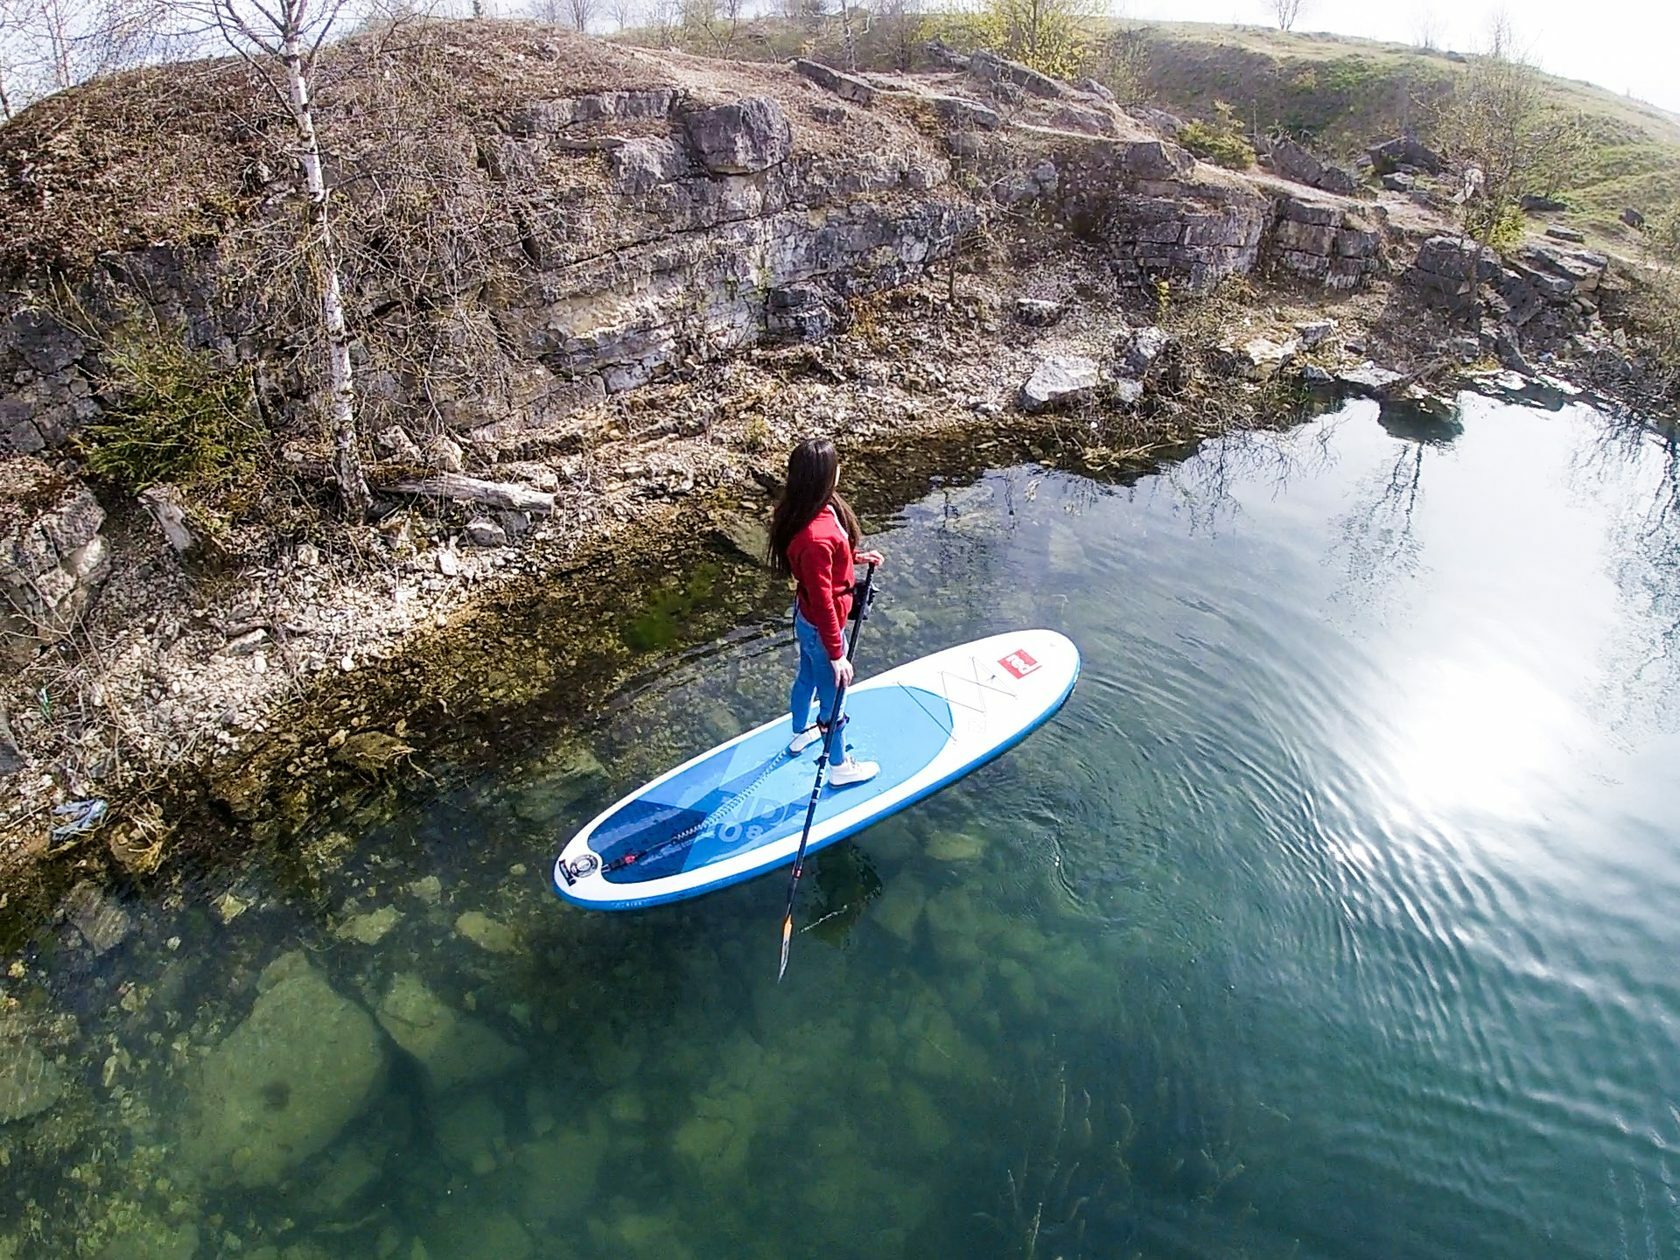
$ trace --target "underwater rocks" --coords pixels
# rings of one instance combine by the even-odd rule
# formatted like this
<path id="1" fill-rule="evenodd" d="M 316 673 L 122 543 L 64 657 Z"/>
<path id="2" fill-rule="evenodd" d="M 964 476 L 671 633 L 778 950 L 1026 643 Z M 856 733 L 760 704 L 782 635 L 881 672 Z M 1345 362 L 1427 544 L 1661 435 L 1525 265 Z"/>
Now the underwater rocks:
<path id="1" fill-rule="evenodd" d="M 433 994 L 415 973 L 400 973 L 375 1012 L 379 1023 L 401 1049 L 420 1063 L 428 1091 L 437 1096 L 456 1087 L 497 1076 L 524 1061 L 524 1053 L 478 1022 L 455 1011 Z"/>
<path id="2" fill-rule="evenodd" d="M 45 1111 L 57 1103 L 63 1092 L 62 1078 L 56 1066 L 27 1041 L 0 1040 L 0 1124 L 21 1120 Z"/>
<path id="3" fill-rule="evenodd" d="M 478 911 L 466 911 L 457 918 L 455 927 L 458 934 L 490 953 L 507 954 L 516 952 L 520 947 L 519 935 L 516 930 Z"/>
<path id="4" fill-rule="evenodd" d="M 171 1229 L 156 1221 L 145 1220 L 125 1228 L 121 1236 L 109 1243 L 98 1255 L 98 1260 L 193 1260 L 199 1249 L 199 1230 L 191 1223 Z"/>
<path id="5" fill-rule="evenodd" d="M 250 1014 L 203 1061 L 189 1087 L 188 1118 L 183 1130 L 182 1156 L 206 1181 L 251 1187 L 276 1184 L 295 1166 L 324 1149 L 364 1108 L 383 1079 L 387 1053 L 374 1021 L 361 1007 L 338 994 L 298 951 L 277 958 L 258 981 L 260 993 Z"/>
<path id="6" fill-rule="evenodd" d="M 397 926 L 402 917 L 401 912 L 390 905 L 377 910 L 354 916 L 339 924 L 334 933 L 338 938 L 369 946 L 375 945 Z"/>
<path id="7" fill-rule="evenodd" d="M 130 916 L 106 897 L 96 884 L 85 880 L 73 888 L 60 905 L 59 913 L 73 927 L 96 955 L 103 955 L 126 939 L 133 926 Z"/>

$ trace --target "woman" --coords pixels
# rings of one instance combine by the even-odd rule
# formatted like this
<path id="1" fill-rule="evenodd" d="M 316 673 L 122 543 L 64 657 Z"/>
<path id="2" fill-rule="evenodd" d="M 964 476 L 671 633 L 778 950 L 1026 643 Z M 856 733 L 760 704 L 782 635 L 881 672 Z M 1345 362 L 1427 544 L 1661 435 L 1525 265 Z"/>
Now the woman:
<path id="1" fill-rule="evenodd" d="M 856 552 L 862 534 L 855 514 L 837 491 L 839 468 L 835 445 L 825 438 L 801 441 L 790 454 L 785 488 L 771 519 L 769 558 L 773 570 L 796 581 L 794 624 L 799 650 L 799 668 L 789 696 L 794 737 L 788 751 L 796 755 L 823 737 L 834 713 L 839 685 L 852 683 L 853 667 L 846 654 L 844 630 L 852 609 L 855 561 L 878 565 L 884 560 L 879 551 Z M 869 781 L 879 772 L 878 764 L 854 760 L 846 751 L 830 771 L 830 782 L 836 787 Z M 819 704 L 813 721 L 813 699 Z"/>

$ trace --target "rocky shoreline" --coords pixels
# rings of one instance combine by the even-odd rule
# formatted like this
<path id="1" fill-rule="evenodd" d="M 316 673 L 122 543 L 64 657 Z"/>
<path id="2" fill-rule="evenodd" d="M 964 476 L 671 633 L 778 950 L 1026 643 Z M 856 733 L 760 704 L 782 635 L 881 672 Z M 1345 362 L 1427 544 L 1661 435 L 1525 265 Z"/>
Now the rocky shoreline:
<path id="1" fill-rule="evenodd" d="M 441 694 L 470 708 L 513 704 L 530 679 L 483 687 L 474 653 L 547 598 L 563 603 L 614 557 L 655 572 L 665 545 L 763 515 L 782 452 L 798 433 L 825 430 L 884 464 L 926 442 L 1128 468 L 1234 427 L 1288 423 L 1312 387 L 1390 399 L 1446 393 L 1464 376 L 1514 369 L 1627 386 L 1636 379 L 1619 317 L 1627 286 L 1605 255 L 1538 238 L 1508 259 L 1477 255 L 1450 232 L 1422 168 L 1406 189 L 1344 191 L 1352 177 L 1283 150 L 1268 173 L 1237 175 L 1194 161 L 1158 124 L 1081 89 L 984 57 L 922 76 L 844 76 L 822 67 L 740 67 L 614 49 L 545 32 L 529 38 L 571 65 L 573 96 L 523 85 L 481 134 L 485 207 L 511 215 L 523 279 L 488 308 L 457 294 L 450 318 L 422 330 L 442 382 L 478 372 L 487 385 L 418 404 L 416 379 L 378 356 L 414 353 L 414 340 L 369 341 L 370 375 L 393 422 L 376 431 L 379 522 L 349 528 L 303 512 L 194 551 L 190 514 L 164 491 L 132 502 L 96 496 L 61 444 L 99 413 L 97 337 L 53 323 L 15 296 L 0 337 L 10 449 L 0 525 L 20 666 L 4 689 L 0 868 L 45 871 L 38 896 L 19 881 L 8 908 L 40 911 L 73 877 L 116 870 L 141 878 L 216 834 L 262 832 L 424 750 Z M 276 329 L 209 295 L 217 258 L 157 249 L 125 254 L 85 296 L 106 312 L 143 297 L 158 318 L 185 322 L 204 351 L 247 366 L 277 428 L 309 407 L 309 383 L 269 377 Z M 533 213 L 564 204 L 588 222 L 569 237 L 535 234 Z M 291 438 L 278 451 L 283 476 L 307 483 L 315 455 Z M 484 318 L 501 330 L 493 342 L 448 338 L 448 322 Z M 442 42 L 486 39 L 443 24 Z M 53 811 L 98 801 L 102 816 Z"/>

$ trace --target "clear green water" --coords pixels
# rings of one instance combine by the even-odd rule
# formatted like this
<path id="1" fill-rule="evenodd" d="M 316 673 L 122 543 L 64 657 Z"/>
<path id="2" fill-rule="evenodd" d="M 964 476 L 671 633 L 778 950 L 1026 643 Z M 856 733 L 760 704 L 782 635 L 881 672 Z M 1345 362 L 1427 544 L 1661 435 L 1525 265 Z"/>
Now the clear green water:
<path id="1" fill-rule="evenodd" d="M 1657 443 L 1613 444 L 1600 418 L 1468 397 L 1456 427 L 1353 408 L 1285 435 L 1234 440 L 1123 487 L 1021 466 L 934 491 L 878 530 L 887 586 L 859 653 L 865 671 L 1025 621 L 1061 627 L 1082 645 L 1086 673 L 1063 714 L 1007 757 L 815 865 L 786 982 L 775 979 L 781 876 L 633 917 L 591 916 L 555 901 L 543 881 L 558 840 L 622 790 L 778 709 L 791 663 L 779 592 L 743 567 L 708 564 L 693 591 L 674 579 L 658 609 L 739 604 L 739 631 L 652 670 L 598 725 L 503 749 L 496 773 L 462 786 L 417 788 L 297 837 L 285 852 L 191 894 L 127 902 L 136 929 L 103 959 L 50 941 L 9 984 L 6 1035 L 60 1063 L 57 1104 L 0 1128 L 0 1233 L 20 1255 L 492 1258 L 549 1257 L 1680 1257 L 1680 541 L 1674 462 Z M 228 890 L 250 906 L 225 926 L 205 903 Z M 639 648 L 670 639 L 658 618 L 631 620 Z"/>

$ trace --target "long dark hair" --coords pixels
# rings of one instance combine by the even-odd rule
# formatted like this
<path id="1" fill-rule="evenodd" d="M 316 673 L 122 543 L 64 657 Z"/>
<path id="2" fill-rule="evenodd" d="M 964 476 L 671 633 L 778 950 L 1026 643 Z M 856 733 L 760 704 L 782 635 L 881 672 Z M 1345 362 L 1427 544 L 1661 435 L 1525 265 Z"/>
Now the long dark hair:
<path id="1" fill-rule="evenodd" d="M 861 539 L 861 529 L 854 511 L 837 492 L 838 458 L 833 441 L 825 438 L 803 440 L 790 451 L 784 490 L 773 511 L 767 559 L 773 570 L 784 577 L 793 576 L 788 560 L 788 548 L 795 537 L 827 506 L 832 505 L 854 548 Z"/>

